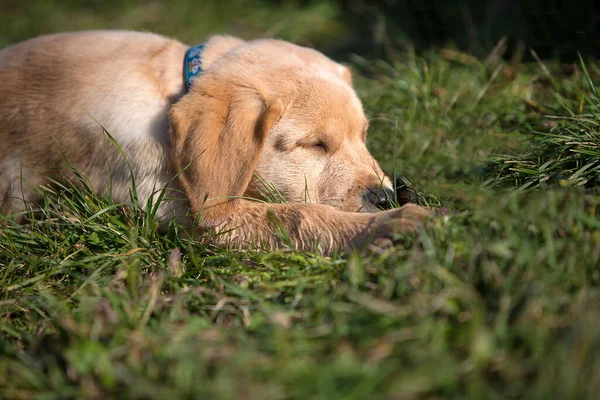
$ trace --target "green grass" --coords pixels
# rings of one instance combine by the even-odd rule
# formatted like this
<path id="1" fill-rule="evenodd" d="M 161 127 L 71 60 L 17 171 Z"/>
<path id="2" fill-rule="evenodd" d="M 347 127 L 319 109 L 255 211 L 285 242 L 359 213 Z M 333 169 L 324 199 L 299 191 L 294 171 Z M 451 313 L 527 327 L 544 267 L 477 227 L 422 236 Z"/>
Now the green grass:
<path id="1" fill-rule="evenodd" d="M 387 61 L 347 56 L 356 74 L 356 87 L 372 121 L 368 146 L 387 171 L 407 178 L 421 199 L 450 208 L 450 214 L 435 220 L 415 236 L 403 237 L 397 247 L 383 251 L 326 258 L 301 252 L 226 251 L 198 245 L 172 226 L 167 234 L 159 234 L 150 214 L 126 205 L 115 205 L 90 193 L 56 185 L 48 194 L 43 217 L 23 226 L 11 225 L 0 230 L 0 398 L 336 398 L 540 398 L 594 398 L 600 389 L 600 200 L 593 190 L 599 181 L 598 98 L 600 71 L 590 62 L 566 77 L 553 63 L 542 65 L 478 60 L 445 48 L 416 56 L 409 48 L 392 53 Z M 283 13 L 290 22 L 276 34 L 300 41 L 327 41 L 346 30 L 341 22 L 326 23 L 337 18 L 335 6 L 312 3 L 305 9 L 288 5 L 284 13 L 261 5 L 240 20 L 229 22 L 244 12 L 243 2 L 235 2 L 226 12 L 212 3 L 191 15 L 192 3 L 180 0 L 169 7 L 151 2 L 140 8 L 134 2 L 80 7 L 33 1 L 30 9 L 15 2 L 12 14 L 0 14 L 1 40 L 7 43 L 37 33 L 86 27 L 133 27 L 177 35 L 190 42 L 200 41 L 209 29 L 247 35 L 273 31 Z M 146 7 L 157 14 L 148 20 Z M 32 21 L 27 15 L 46 16 Z"/>
<path id="2" fill-rule="evenodd" d="M 490 179 L 487 183 L 492 186 L 511 185 L 518 185 L 520 190 L 535 188 L 546 188 L 553 185 L 576 187 L 585 187 L 592 191 L 600 182 L 600 132 L 598 122 L 600 118 L 598 95 L 594 81 L 584 62 L 581 61 L 580 70 L 574 78 L 560 83 L 556 78 L 549 74 L 543 77 L 554 87 L 552 101 L 545 106 L 529 103 L 546 114 L 547 122 L 546 126 L 551 128 L 549 132 L 532 131 L 533 146 L 517 157 L 510 155 L 500 155 L 490 160 L 488 174 Z M 596 68 L 594 77 L 598 78 L 598 72 Z"/>

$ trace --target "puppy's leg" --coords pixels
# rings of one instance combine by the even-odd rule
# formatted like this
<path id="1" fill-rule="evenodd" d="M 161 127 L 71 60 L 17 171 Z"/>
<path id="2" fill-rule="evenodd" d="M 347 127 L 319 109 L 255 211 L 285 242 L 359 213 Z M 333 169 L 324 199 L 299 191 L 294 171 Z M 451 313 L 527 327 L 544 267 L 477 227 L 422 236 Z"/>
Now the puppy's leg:
<path id="1" fill-rule="evenodd" d="M 3 170 L 0 174 L 0 214 L 4 216 L 9 216 L 18 223 L 22 223 L 25 217 L 26 211 L 37 204 L 42 198 L 39 187 L 48 183 L 47 179 L 42 175 L 25 167 L 19 168 L 20 163 L 14 163 Z"/>
<path id="2" fill-rule="evenodd" d="M 398 209 L 374 214 L 343 212 L 326 205 L 312 204 L 266 204 L 242 200 L 223 222 L 216 227 L 208 229 L 217 235 L 207 239 L 218 245 L 245 248 L 260 246 L 270 249 L 288 247 L 300 250 L 319 250 L 325 254 L 330 254 L 335 251 L 361 247 L 377 239 L 390 237 L 392 233 L 406 233 L 414 230 L 430 214 L 427 210 L 414 204 L 410 204 Z M 210 223 L 210 220 L 203 219 L 204 224 Z"/>

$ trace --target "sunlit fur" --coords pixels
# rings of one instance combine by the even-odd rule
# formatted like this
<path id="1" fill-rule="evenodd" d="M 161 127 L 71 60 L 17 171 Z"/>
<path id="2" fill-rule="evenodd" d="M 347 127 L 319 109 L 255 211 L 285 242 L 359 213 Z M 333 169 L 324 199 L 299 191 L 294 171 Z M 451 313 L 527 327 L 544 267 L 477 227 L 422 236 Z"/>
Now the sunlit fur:
<path id="1" fill-rule="evenodd" d="M 47 184 L 47 178 L 76 180 L 64 161 L 85 174 L 98 193 L 123 203 L 130 200 L 131 169 L 135 177 L 140 205 L 166 187 L 170 200 L 162 202 L 156 217 L 164 225 L 173 217 L 201 234 L 227 232 L 207 239 L 222 246 L 247 247 L 261 245 L 270 248 L 284 246 L 328 252 L 389 235 L 393 231 L 408 231 L 428 213 L 415 205 L 372 215 L 376 208 L 364 200 L 363 192 L 372 187 L 390 187 L 390 182 L 366 148 L 367 119 L 352 86 L 350 71 L 316 51 L 282 41 L 267 39 L 247 42 L 226 35 L 209 38 L 202 56 L 203 72 L 186 94 L 182 74 L 182 65 L 187 45 L 155 34 L 119 31 L 93 31 L 40 37 L 0 50 L 0 155 L 0 206 L 4 214 L 18 214 L 40 200 L 37 186 Z M 274 186 L 289 204 L 271 204 L 249 201 L 245 197 L 260 198 L 264 192 L 262 181 Z M 197 216 L 200 226 L 194 226 L 188 211 Z M 289 240 L 276 233 L 283 227 Z"/>

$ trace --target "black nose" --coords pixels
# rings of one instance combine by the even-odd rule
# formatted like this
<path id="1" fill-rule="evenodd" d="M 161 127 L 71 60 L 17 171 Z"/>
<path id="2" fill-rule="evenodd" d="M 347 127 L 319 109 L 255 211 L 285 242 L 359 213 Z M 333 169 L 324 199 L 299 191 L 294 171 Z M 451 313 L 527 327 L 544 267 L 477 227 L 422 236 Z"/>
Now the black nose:
<path id="1" fill-rule="evenodd" d="M 388 209 L 392 208 L 393 203 L 395 199 L 395 194 L 393 190 L 389 188 L 381 187 L 374 187 L 366 190 L 364 194 L 365 199 L 370 203 L 381 209 Z"/>

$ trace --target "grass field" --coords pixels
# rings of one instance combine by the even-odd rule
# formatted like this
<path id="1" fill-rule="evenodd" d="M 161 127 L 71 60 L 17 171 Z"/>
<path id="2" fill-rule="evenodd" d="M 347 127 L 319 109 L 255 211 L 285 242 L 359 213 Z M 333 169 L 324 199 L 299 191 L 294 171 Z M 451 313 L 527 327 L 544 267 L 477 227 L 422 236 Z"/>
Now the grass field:
<path id="1" fill-rule="evenodd" d="M 288 251 L 225 251 L 200 245 L 179 235 L 177 225 L 163 236 L 146 212 L 64 187 L 55 187 L 43 209 L 44 217 L 24 226 L 9 226 L 0 230 L 0 399 L 119 398 L 170 399 L 182 398 L 331 399 L 495 398 L 562 399 L 594 398 L 600 390 L 600 200 L 596 188 L 600 180 L 599 69 L 591 59 L 566 68 L 549 62 L 528 64 L 503 60 L 493 54 L 481 60 L 447 47 L 416 55 L 409 46 L 397 46 L 384 62 L 347 54 L 344 58 L 355 71 L 357 89 L 372 122 L 368 145 L 385 170 L 407 178 L 419 201 L 451 210 L 447 216 L 437 218 L 416 235 L 404 237 L 394 249 L 331 257 Z M 327 48 L 352 30 L 338 20 L 339 10 L 330 3 L 314 3 L 304 8 L 292 4 L 275 10 L 265 3 L 233 1 L 226 8 L 211 0 L 199 8 L 194 1 L 152 2 L 47 2 L 9 2 L 0 9 L 0 46 L 45 32 L 89 28 L 134 28 L 170 34 L 190 43 L 201 42 L 209 32 L 231 32 L 245 37 L 274 36 Z"/>

